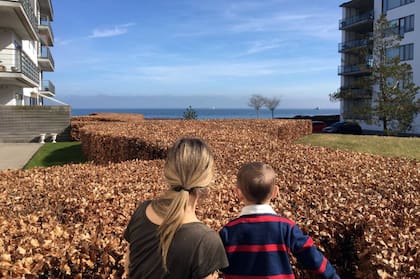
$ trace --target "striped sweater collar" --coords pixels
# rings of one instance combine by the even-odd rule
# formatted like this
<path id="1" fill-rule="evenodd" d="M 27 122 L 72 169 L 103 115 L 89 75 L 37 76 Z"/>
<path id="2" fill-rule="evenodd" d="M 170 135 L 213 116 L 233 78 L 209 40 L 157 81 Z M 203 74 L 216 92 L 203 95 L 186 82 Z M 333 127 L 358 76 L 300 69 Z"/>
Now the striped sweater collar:
<path id="1" fill-rule="evenodd" d="M 270 205 L 266 204 L 254 204 L 252 205 L 244 206 L 241 211 L 240 215 L 239 216 L 255 214 L 276 214 L 276 213 L 272 207 Z"/>

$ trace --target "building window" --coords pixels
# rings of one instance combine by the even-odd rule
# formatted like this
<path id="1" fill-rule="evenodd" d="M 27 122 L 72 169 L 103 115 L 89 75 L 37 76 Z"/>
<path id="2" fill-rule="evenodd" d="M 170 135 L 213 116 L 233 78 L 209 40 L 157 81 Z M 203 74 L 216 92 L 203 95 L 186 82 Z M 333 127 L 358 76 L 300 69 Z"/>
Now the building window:
<path id="1" fill-rule="evenodd" d="M 412 44 L 400 45 L 399 49 L 398 47 L 389 48 L 386 50 L 386 54 L 387 58 L 391 59 L 395 57 L 399 56 L 401 62 L 402 61 L 413 60 L 414 58 L 414 44 L 410 43 Z"/>
<path id="2" fill-rule="evenodd" d="M 19 105 L 17 106 L 23 105 L 23 94 L 21 93 L 16 93 L 15 95 L 16 105 Z"/>
<path id="3" fill-rule="evenodd" d="M 398 56 L 400 53 L 399 48 L 397 47 L 391 47 L 393 48 L 388 48 L 386 51 L 386 57 L 389 59 L 391 59 Z"/>
<path id="4" fill-rule="evenodd" d="M 414 58 L 414 44 L 407 44 L 405 45 L 401 45 L 399 49 L 400 61 L 413 60 Z"/>
<path id="5" fill-rule="evenodd" d="M 414 31 L 414 15 L 410 15 L 410 16 L 405 17 L 389 21 L 391 28 L 392 31 L 390 35 L 394 34 L 398 34 L 402 36 L 406 33 L 409 32 Z"/>
<path id="6" fill-rule="evenodd" d="M 402 88 L 407 88 L 410 83 L 413 83 L 413 72 L 409 72 L 411 73 L 408 73 L 402 81 L 402 85 L 401 83 Z"/>
<path id="7" fill-rule="evenodd" d="M 384 0 L 385 5 L 384 6 L 386 11 L 389 10 L 405 5 L 415 2 L 415 0 Z"/>

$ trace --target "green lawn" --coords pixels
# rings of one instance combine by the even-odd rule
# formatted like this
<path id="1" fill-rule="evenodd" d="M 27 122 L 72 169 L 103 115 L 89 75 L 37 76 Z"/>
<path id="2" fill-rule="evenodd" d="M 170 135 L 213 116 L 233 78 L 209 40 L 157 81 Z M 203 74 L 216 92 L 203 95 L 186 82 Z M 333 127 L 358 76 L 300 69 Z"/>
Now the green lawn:
<path id="1" fill-rule="evenodd" d="M 24 169 L 27 169 L 35 167 L 46 167 L 56 165 L 61 165 L 71 163 L 81 163 L 86 162 L 86 159 L 82 152 L 80 142 L 58 142 L 56 143 L 45 143 L 37 152 L 29 162 L 25 165 Z"/>
<path id="2" fill-rule="evenodd" d="M 302 138 L 296 143 L 318 146 L 331 147 L 329 148 L 350 150 L 359 152 L 375 154 L 391 157 L 399 157 L 418 160 L 420 161 L 420 138 L 408 137 L 392 137 L 365 135 L 360 136 L 336 134 L 312 134 Z"/>

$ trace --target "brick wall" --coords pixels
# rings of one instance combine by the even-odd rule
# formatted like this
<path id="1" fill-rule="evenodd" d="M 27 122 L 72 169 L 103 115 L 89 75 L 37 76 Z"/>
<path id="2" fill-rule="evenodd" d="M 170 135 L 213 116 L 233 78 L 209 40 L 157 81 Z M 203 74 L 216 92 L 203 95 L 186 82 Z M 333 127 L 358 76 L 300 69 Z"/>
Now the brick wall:
<path id="1" fill-rule="evenodd" d="M 58 133 L 57 141 L 65 141 L 70 139 L 69 133 L 70 121 L 70 106 L 6 106 L 0 105 L 0 142 L 38 142 L 41 133 L 47 133 L 47 141 L 51 141 L 49 133 Z"/>

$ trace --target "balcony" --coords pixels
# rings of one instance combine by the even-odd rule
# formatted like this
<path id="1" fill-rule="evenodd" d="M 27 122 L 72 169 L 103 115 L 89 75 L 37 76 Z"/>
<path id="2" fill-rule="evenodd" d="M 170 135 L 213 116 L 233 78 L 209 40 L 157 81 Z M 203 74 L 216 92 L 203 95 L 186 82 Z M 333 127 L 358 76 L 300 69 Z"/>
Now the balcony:
<path id="1" fill-rule="evenodd" d="M 340 43 L 338 48 L 338 52 L 343 53 L 341 52 L 346 52 L 357 49 L 358 51 L 361 47 L 362 48 L 374 45 L 373 44 L 373 39 L 371 38 L 367 39 L 357 40 L 348 41 L 343 43 Z"/>
<path id="2" fill-rule="evenodd" d="M 339 29 L 342 30 L 350 30 L 361 33 L 366 32 L 373 32 L 374 12 L 373 10 L 362 14 L 354 16 L 340 20 L 339 25 Z"/>
<path id="3" fill-rule="evenodd" d="M 372 97 L 372 90 L 362 88 L 348 87 L 340 87 L 339 90 L 340 93 L 342 93 L 344 99 L 371 99 Z"/>
<path id="4" fill-rule="evenodd" d="M 55 96 L 55 87 L 53 83 L 51 81 L 47 80 L 43 80 L 41 86 L 40 93 L 44 95 L 50 96 L 51 97 Z"/>
<path id="5" fill-rule="evenodd" d="M 20 49 L 6 48 L 0 50 L 0 78 L 1 84 L 10 84 L 17 85 L 23 87 L 39 87 L 39 70 L 35 63 L 33 62 L 25 52 Z"/>
<path id="6" fill-rule="evenodd" d="M 41 17 L 39 26 L 39 33 L 41 40 L 42 44 L 46 46 L 53 46 L 54 44 L 54 35 L 52 30 L 51 23 L 50 19 L 47 17 Z"/>
<path id="7" fill-rule="evenodd" d="M 39 66 L 42 71 L 46 71 L 50 72 L 54 71 L 55 64 L 51 53 L 49 47 L 45 46 L 42 46 L 40 49 L 38 58 L 38 62 Z"/>
<path id="8" fill-rule="evenodd" d="M 41 16 L 45 16 L 51 19 L 52 22 L 53 18 L 53 9 L 52 5 L 51 0 L 38 0 L 39 4 L 40 12 Z"/>
<path id="9" fill-rule="evenodd" d="M 371 74 L 372 70 L 371 66 L 368 64 L 353 64 L 355 65 L 351 65 L 339 66 L 338 71 L 338 75 L 367 75 Z"/>
<path id="10" fill-rule="evenodd" d="M 38 41 L 38 29 L 36 17 L 35 13 L 30 0 L 0 0 L 0 27 L 4 29 L 9 29 L 14 31 L 21 39 L 25 40 Z"/>

